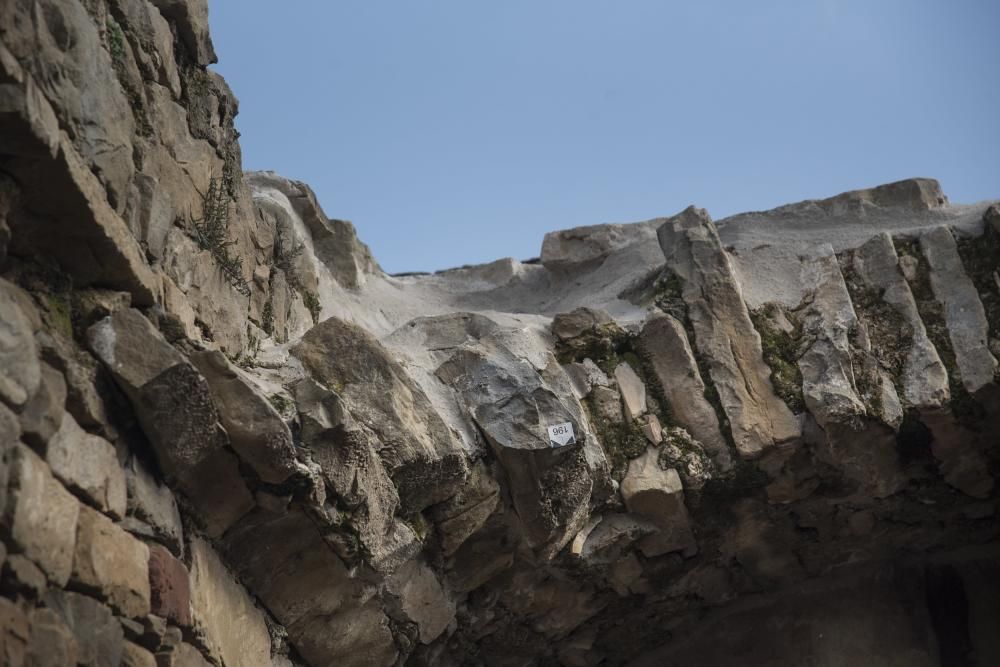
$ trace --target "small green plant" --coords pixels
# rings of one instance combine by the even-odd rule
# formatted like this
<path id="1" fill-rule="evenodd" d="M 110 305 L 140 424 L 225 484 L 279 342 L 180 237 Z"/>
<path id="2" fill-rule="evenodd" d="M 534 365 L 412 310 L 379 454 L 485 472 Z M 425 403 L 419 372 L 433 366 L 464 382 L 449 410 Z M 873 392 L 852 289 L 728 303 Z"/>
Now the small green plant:
<path id="1" fill-rule="evenodd" d="M 284 272 L 287 283 L 291 288 L 301 290 L 301 283 L 295 269 L 295 260 L 304 252 L 305 246 L 301 241 L 288 240 L 280 223 L 276 228 L 273 255 L 273 265 Z"/>
<path id="2" fill-rule="evenodd" d="M 228 238 L 230 201 L 228 195 L 222 187 L 219 179 L 212 177 L 208 189 L 202 196 L 202 218 L 192 220 L 196 239 L 200 247 L 211 253 L 227 281 L 242 295 L 250 296 L 250 288 L 243 275 L 242 260 L 231 253 L 230 248 L 235 242 Z"/>
<path id="3" fill-rule="evenodd" d="M 304 289 L 300 291 L 304 304 L 310 313 L 314 323 L 318 322 L 321 311 L 321 306 L 318 296 L 314 292 Z"/>
<path id="4" fill-rule="evenodd" d="M 769 303 L 756 310 L 750 312 L 751 321 L 761 338 L 763 358 L 770 370 L 770 378 L 775 392 L 795 414 L 805 412 L 805 406 L 802 388 L 802 378 L 798 363 L 801 326 L 791 314 L 785 315 L 794 328 L 791 332 L 785 331 L 776 326 L 775 321 L 780 307 L 773 303 Z"/>
<path id="5" fill-rule="evenodd" d="M 272 296 L 269 294 L 268 299 L 265 303 L 261 317 L 261 329 L 269 335 L 273 334 L 274 326 L 274 314 Z"/>
<path id="6" fill-rule="evenodd" d="M 119 24 L 113 18 L 109 17 L 106 24 L 107 32 L 108 49 L 111 56 L 116 65 L 124 59 L 125 55 L 125 38 L 124 33 Z"/>

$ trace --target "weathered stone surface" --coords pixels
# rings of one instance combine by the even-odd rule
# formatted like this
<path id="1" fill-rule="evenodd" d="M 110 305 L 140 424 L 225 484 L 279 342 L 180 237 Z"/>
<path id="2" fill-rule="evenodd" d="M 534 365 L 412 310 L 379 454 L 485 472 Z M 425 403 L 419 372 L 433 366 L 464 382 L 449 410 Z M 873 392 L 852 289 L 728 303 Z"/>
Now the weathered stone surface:
<path id="1" fill-rule="evenodd" d="M 183 554 L 183 536 L 181 520 L 176 501 L 169 488 L 154 478 L 148 468 L 138 457 L 133 455 L 125 466 L 125 470 L 128 493 L 128 504 L 127 513 L 129 517 L 142 522 L 149 526 L 155 538 L 169 547 L 173 553 L 179 556 Z M 131 524 L 127 519 L 124 525 L 129 529 Z"/>
<path id="2" fill-rule="evenodd" d="M 19 440 L 21 434 L 20 425 L 17 415 L 4 405 L 0 403 L 0 447 L 6 448 L 11 447 Z M 2 511 L 4 501 L 0 500 L 0 511 Z"/>
<path id="3" fill-rule="evenodd" d="M 131 294 L 133 303 L 139 306 L 149 306 L 157 301 L 160 291 L 159 280 L 144 260 L 141 250 L 125 224 L 105 198 L 105 191 L 97 177 L 92 173 L 64 133 L 56 142 L 55 160 L 44 162 L 27 159 L 18 163 L 20 176 L 30 185 L 25 191 L 31 194 L 23 200 L 25 207 L 32 212 L 30 219 L 18 219 L 17 234 L 20 242 L 56 258 L 61 266 L 74 277 L 75 284 L 82 286 L 97 284 L 127 291 Z M 132 169 L 130 151 L 110 151 L 125 159 L 120 164 Z M 92 127 L 105 127 L 106 123 L 96 121 Z M 121 174 L 113 177 L 121 185 Z M 42 225 L 36 216 L 41 216 L 46 223 Z"/>
<path id="4" fill-rule="evenodd" d="M 258 511 L 245 518 L 226 537 L 226 554 L 242 580 L 286 629 L 292 642 L 306 661 L 317 664 L 337 664 L 341 661 L 364 660 L 361 664 L 388 665 L 393 663 L 397 653 L 388 621 L 371 589 L 362 581 L 352 578 L 350 571 L 323 539 L 312 521 L 298 510 L 278 517 Z M 195 599 L 199 596 L 197 583 L 193 579 Z"/>
<path id="5" fill-rule="evenodd" d="M 256 608 L 247 592 L 233 577 L 208 543 L 198 538 L 191 541 L 191 565 L 190 580 L 191 600 L 195 630 L 208 646 L 211 654 L 222 660 L 224 664 L 245 665 L 266 664 L 270 657 L 270 637 L 261 611 Z"/>
<path id="6" fill-rule="evenodd" d="M 337 283 L 350 290 L 364 286 L 371 275 L 381 273 L 378 265 L 367 246 L 358 239 L 354 226 L 349 221 L 329 219 L 323 211 L 312 189 L 305 183 L 287 180 L 269 172 L 256 172 L 251 177 L 252 182 L 259 187 L 264 184 L 277 189 L 283 193 L 308 230 L 314 254 L 330 271 Z"/>
<path id="7" fill-rule="evenodd" d="M 817 275 L 813 287 L 812 300 L 804 317 L 803 331 L 811 343 L 797 361 L 802 374 L 802 390 L 806 405 L 819 424 L 824 427 L 834 422 L 845 423 L 867 413 L 866 406 L 858 392 L 852 364 L 850 333 L 859 326 L 839 265 L 831 247 L 819 247 L 814 254 L 802 261 L 809 264 Z"/>
<path id="8" fill-rule="evenodd" d="M 38 358 L 38 352 L 29 318 L 23 311 L 13 291 L 19 289 L 5 280 L 0 279 L 0 366 L 5 370 L 0 376 L 0 398 L 15 408 L 23 405 L 35 394 L 41 382 L 41 369 Z"/>
<path id="9" fill-rule="evenodd" d="M 339 396 L 307 378 L 295 384 L 294 391 L 302 425 L 302 439 L 309 447 L 327 485 L 353 512 L 353 524 L 363 545 L 377 568 L 390 570 L 400 557 L 408 558 L 405 552 L 418 550 L 418 546 L 412 539 L 408 545 L 395 524 L 394 516 L 399 504 L 398 494 L 377 453 L 377 441 L 351 418 Z"/>
<path id="10" fill-rule="evenodd" d="M 2 581 L 3 589 L 9 593 L 17 592 L 33 599 L 42 596 L 47 589 L 48 585 L 45 573 L 30 559 L 20 554 L 14 554 L 7 556 L 3 565 L 3 576 Z"/>
<path id="11" fill-rule="evenodd" d="M 637 225 L 605 224 L 587 226 L 547 233 L 542 241 L 541 262 L 550 272 L 565 273 L 587 269 L 600 264 L 614 251 L 630 244 L 648 240 L 652 235 L 652 229 Z"/>
<path id="12" fill-rule="evenodd" d="M 48 444 L 47 459 L 52 472 L 72 490 L 77 493 L 87 502 L 115 518 L 125 517 L 127 495 L 125 475 L 118 461 L 114 447 L 101 437 L 89 434 L 80 427 L 71 415 L 64 414 L 59 430 Z"/>
<path id="13" fill-rule="evenodd" d="M 317 381 L 339 393 L 355 419 L 376 434 L 381 444 L 380 453 L 398 490 L 404 512 L 413 512 L 445 499 L 457 492 L 467 472 L 464 453 L 460 444 L 438 415 L 424 393 L 374 337 L 357 326 L 336 318 L 331 318 L 314 327 L 292 350 Z"/>
<path id="14" fill-rule="evenodd" d="M 624 419 L 620 395 L 618 391 L 609 387 L 597 386 L 592 389 L 590 394 L 591 404 L 594 409 L 594 417 L 603 423 L 612 424 L 620 424 Z"/>
<path id="15" fill-rule="evenodd" d="M 495 511 L 500 500 L 500 487 L 485 465 L 479 464 L 472 468 L 466 483 L 460 492 L 448 500 L 433 507 L 430 511 L 435 526 L 441 537 L 442 552 L 447 556 L 453 554 L 465 540 L 483 525 L 491 514 Z"/>
<path id="16" fill-rule="evenodd" d="M 610 514 L 602 517 L 587 534 L 580 549 L 580 557 L 590 565 L 611 565 L 623 558 L 628 548 L 639 539 L 658 532 L 658 527 L 650 521 L 629 514 Z"/>
<path id="17" fill-rule="evenodd" d="M 157 652 L 155 656 L 157 667 L 212 667 L 212 663 L 207 660 L 199 650 L 190 644 L 182 642 L 166 650 Z"/>
<path id="18" fill-rule="evenodd" d="M 606 312 L 585 307 L 581 307 L 570 312 L 557 314 L 552 320 L 551 331 L 559 340 L 566 341 L 577 337 L 592 330 L 597 326 L 611 323 L 612 319 Z"/>
<path id="19" fill-rule="evenodd" d="M 646 400 L 646 388 L 640 377 L 636 373 L 625 361 L 615 366 L 614 375 L 621 395 L 626 417 L 630 420 L 637 419 L 646 412 L 647 407 Z"/>
<path id="20" fill-rule="evenodd" d="M 116 525 L 108 518 L 94 510 L 84 506 L 80 509 L 73 566 L 72 581 L 84 588 L 95 592 L 121 614 L 131 617 L 140 617 L 150 612 L 149 550 L 144 544 Z"/>
<path id="21" fill-rule="evenodd" d="M 52 475 L 44 461 L 24 445 L 16 445 L 3 454 L 9 465 L 9 485 L 4 516 L 4 524 L 9 532 L 11 550 L 22 553 L 33 561 L 43 570 L 50 581 L 57 586 L 65 586 L 71 573 L 79 509 L 79 503 Z"/>
<path id="22" fill-rule="evenodd" d="M 648 414 L 643 417 L 641 429 L 648 441 L 653 445 L 659 445 L 662 441 L 662 428 L 659 419 L 654 414 Z"/>
<path id="23" fill-rule="evenodd" d="M 604 602 L 595 598 L 593 589 L 587 586 L 578 586 L 564 579 L 549 576 L 544 571 L 524 566 L 504 577 L 501 595 L 504 606 L 521 617 L 532 630 L 549 639 L 561 639 L 601 610 Z"/>
<path id="24" fill-rule="evenodd" d="M 644 555 L 651 557 L 675 551 L 691 551 L 697 548 L 691 530 L 687 511 L 684 501 L 682 483 L 675 469 L 664 469 L 659 462 L 659 451 L 650 447 L 644 454 L 630 462 L 621 484 L 621 494 L 629 511 L 648 520 L 658 529 L 657 533 L 642 539 L 639 544 Z"/>
<path id="25" fill-rule="evenodd" d="M 691 207 L 662 224 L 657 233 L 669 269 L 683 281 L 682 295 L 694 331 L 699 352 L 706 358 L 710 375 L 730 424 L 734 441 L 740 456 L 752 459 L 774 444 L 793 439 L 800 435 L 799 425 L 785 403 L 775 395 L 769 379 L 769 370 L 763 361 L 760 339 L 752 324 L 732 265 L 720 242 L 717 230 L 704 210 Z"/>
<path id="26" fill-rule="evenodd" d="M 157 667 L 156 659 L 153 654 L 146 649 L 129 641 L 124 641 L 123 648 L 121 667 Z"/>
<path id="27" fill-rule="evenodd" d="M 579 439 L 585 433 L 582 410 L 578 403 L 565 401 L 544 383 L 535 369 L 525 360 L 498 346 L 487 356 L 486 352 L 467 348 L 459 349 L 437 371 L 437 377 L 458 390 L 473 419 L 484 434 L 504 469 L 512 500 L 530 545 L 549 558 L 559 551 L 582 526 L 586 518 L 586 507 L 594 484 L 592 471 L 583 448 L 579 444 L 553 449 L 548 442 L 547 425 L 571 422 Z"/>
<path id="28" fill-rule="evenodd" d="M 44 362 L 41 366 L 41 380 L 34 394 L 23 407 L 20 414 L 21 428 L 26 442 L 40 451 L 45 451 L 45 444 L 59 429 L 63 417 L 67 391 L 66 384 L 63 375 Z"/>
<path id="29" fill-rule="evenodd" d="M 291 433 L 278 413 L 266 399 L 246 381 L 220 351 L 210 351 L 191 354 L 190 359 L 206 379 L 221 422 L 229 437 L 230 443 L 242 460 L 249 464 L 264 482 L 275 484 L 282 483 L 298 470 Z"/>
<path id="30" fill-rule="evenodd" d="M 693 491 L 701 489 L 707 481 L 716 477 L 719 468 L 709 455 L 707 449 L 683 429 L 676 427 L 668 427 L 661 432 L 663 442 L 659 457 L 661 462 L 666 461 L 677 471 L 682 480 L 684 488 L 689 491 Z"/>
<path id="31" fill-rule="evenodd" d="M 767 584 L 791 580 L 801 576 L 802 570 L 800 563 L 790 546 L 793 541 L 789 533 L 792 529 L 787 521 L 779 522 L 772 521 L 761 504 L 753 500 L 743 500 L 733 508 L 738 521 L 727 541 L 725 548 L 751 576 Z"/>
<path id="32" fill-rule="evenodd" d="M 942 304 L 944 311 L 943 315 L 963 385 L 970 394 L 974 394 L 994 381 L 998 363 L 989 350 L 988 341 L 989 328 L 984 309 L 974 284 L 965 271 L 954 237 L 948 227 L 940 226 L 919 236 L 920 247 L 930 269 L 930 283 L 936 299 Z"/>
<path id="33" fill-rule="evenodd" d="M 54 611 L 69 629 L 75 639 L 77 652 L 76 656 L 78 664 L 90 667 L 101 667 L 120 664 L 123 651 L 124 635 L 122 627 L 108 607 L 93 599 L 78 593 L 50 590 L 45 599 L 45 604 Z"/>
<path id="34" fill-rule="evenodd" d="M 109 420 L 104 397 L 112 390 L 110 378 L 105 375 L 96 360 L 61 332 L 53 331 L 42 331 L 35 335 L 44 360 L 62 374 L 66 387 L 65 408 L 80 425 L 109 439 L 115 438 L 115 431 Z"/>
<path id="35" fill-rule="evenodd" d="M 49 609 L 36 608 L 29 614 L 30 636 L 25 663 L 28 667 L 74 667 L 77 663 L 77 651 L 76 640 L 72 633 L 56 613 Z"/>
<path id="36" fill-rule="evenodd" d="M 455 603 L 446 594 L 434 572 L 424 563 L 418 560 L 412 560 L 385 581 L 388 593 L 398 607 L 400 613 L 408 620 L 417 624 L 421 643 L 429 644 L 442 634 L 455 617 Z"/>
<path id="37" fill-rule="evenodd" d="M 191 595 L 189 574 L 184 564 L 175 558 L 164 548 L 158 545 L 149 547 L 149 562 L 148 566 L 151 612 L 181 626 L 187 627 L 191 626 Z"/>
<path id="38" fill-rule="evenodd" d="M 152 443 L 162 470 L 192 501 L 205 523 L 210 536 L 217 536 L 253 507 L 253 499 L 239 474 L 237 459 L 226 448 L 206 381 L 162 336 L 138 311 L 130 309 L 119 312 L 96 323 L 87 331 L 91 348 L 112 373 L 116 381 L 129 398 L 145 433 Z"/>
<path id="39" fill-rule="evenodd" d="M 151 0 L 152 4 L 158 8 L 165 18 L 175 24 L 182 42 L 191 58 L 199 65 L 206 65 L 215 63 L 217 59 L 209 32 L 208 9 L 207 0 Z"/>
<path id="40" fill-rule="evenodd" d="M 856 251 L 853 256 L 853 267 L 866 286 L 878 292 L 880 296 L 904 321 L 910 335 L 901 379 L 902 387 L 902 396 L 909 405 L 922 408 L 938 407 L 948 400 L 949 394 L 947 372 L 936 350 L 927 335 L 925 326 L 919 315 L 910 287 L 899 266 L 899 258 L 889 234 L 882 233 L 875 236 Z M 890 346 L 901 344 L 905 341 L 877 341 Z"/>
<path id="41" fill-rule="evenodd" d="M 29 640 L 30 632 L 28 621 L 22 609 L 12 601 L 6 598 L 0 597 L 0 657 L 5 665 L 24 665 Z"/>

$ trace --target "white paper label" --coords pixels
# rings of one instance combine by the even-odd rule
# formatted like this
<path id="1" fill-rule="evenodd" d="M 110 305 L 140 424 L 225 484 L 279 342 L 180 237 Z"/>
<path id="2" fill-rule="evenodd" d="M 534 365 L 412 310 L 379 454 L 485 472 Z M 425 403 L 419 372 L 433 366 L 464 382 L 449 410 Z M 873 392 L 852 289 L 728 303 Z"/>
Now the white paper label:
<path id="1" fill-rule="evenodd" d="M 570 422 L 560 424 L 547 427 L 551 447 L 560 447 L 576 443 L 573 426 Z"/>

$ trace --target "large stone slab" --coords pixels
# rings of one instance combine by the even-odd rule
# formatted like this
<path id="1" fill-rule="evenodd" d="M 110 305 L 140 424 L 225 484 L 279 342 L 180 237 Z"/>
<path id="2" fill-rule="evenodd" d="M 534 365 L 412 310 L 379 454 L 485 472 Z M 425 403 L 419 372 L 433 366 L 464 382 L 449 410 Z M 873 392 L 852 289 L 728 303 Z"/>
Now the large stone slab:
<path id="1" fill-rule="evenodd" d="M 435 410 L 425 394 L 403 368 L 371 334 L 357 326 L 337 318 L 331 318 L 312 328 L 292 350 L 316 381 L 338 392 L 355 419 L 375 434 L 380 442 L 380 453 L 398 490 L 404 512 L 411 513 L 448 498 L 459 489 L 467 473 L 466 459 L 460 443 Z"/>
<path id="2" fill-rule="evenodd" d="M 630 420 L 634 420 L 645 414 L 647 408 L 646 393 L 646 388 L 642 380 L 626 361 L 615 366 L 614 375 L 622 400 L 626 416 Z"/>
<path id="3" fill-rule="evenodd" d="M 23 312 L 20 304 L 21 300 L 13 292 L 19 289 L 5 280 L 0 279 L 0 366 L 5 370 L 0 376 L 0 399 L 15 407 L 23 406 L 35 393 L 41 382 L 41 369 L 32 325 L 28 316 Z"/>
<path id="4" fill-rule="evenodd" d="M 45 451 L 45 445 L 54 434 L 58 431 L 63 420 L 67 391 L 66 383 L 61 373 L 45 363 L 41 364 L 41 381 L 34 394 L 21 410 L 20 417 L 21 426 L 25 441 L 39 451 Z"/>
<path id="5" fill-rule="evenodd" d="M 184 564 L 175 558 L 164 548 L 158 545 L 154 545 L 149 548 L 149 580 L 151 612 L 183 627 L 191 627 L 191 594 L 189 573 Z"/>
<path id="6" fill-rule="evenodd" d="M 556 394 L 530 364 L 503 347 L 494 345 L 481 349 L 461 347 L 436 371 L 440 379 L 457 390 L 466 408 L 487 440 L 504 471 L 511 498 L 529 544 L 544 557 L 551 557 L 565 545 L 582 526 L 586 516 L 595 476 L 580 440 L 594 437 L 586 431 L 582 409 L 569 392 Z M 579 444 L 555 448 L 550 445 L 546 426 L 571 422 Z"/>
<path id="7" fill-rule="evenodd" d="M 705 385 L 682 323 L 672 316 L 665 314 L 656 314 L 649 317 L 645 323 L 639 338 L 639 344 L 659 382 L 669 406 L 671 417 L 705 447 L 720 470 L 727 470 L 731 464 L 731 454 L 720 428 L 715 410 L 705 397 Z"/>
<path id="8" fill-rule="evenodd" d="M 70 414 L 65 413 L 59 430 L 47 445 L 47 460 L 53 473 L 87 502 L 113 517 L 121 519 L 125 516 L 127 501 L 127 491 L 125 474 L 118 461 L 115 449 L 107 440 L 84 431 Z"/>
<path id="9" fill-rule="evenodd" d="M 399 506 L 399 495 L 377 452 L 378 441 L 352 418 L 340 396 L 320 385 L 310 378 L 305 378 L 294 385 L 293 390 L 302 426 L 301 435 L 303 443 L 309 447 L 314 462 L 320 466 L 324 482 L 346 507 L 352 510 L 351 522 L 374 567 L 380 571 L 393 569 L 394 565 L 411 556 L 419 547 L 415 540 L 402 540 L 404 531 L 398 530 L 394 516 Z"/>
<path id="10" fill-rule="evenodd" d="M 71 631 L 56 613 L 50 609 L 36 608 L 29 613 L 30 633 L 30 641 L 27 649 L 26 664 L 30 667 L 75 667 L 77 663 L 77 647 L 76 640 Z M 4 663 L 13 665 L 18 663 Z"/>
<path id="11" fill-rule="evenodd" d="M 2 453 L 9 467 L 8 493 L 3 520 L 11 541 L 8 546 L 12 552 L 22 553 L 42 569 L 50 582 L 57 586 L 65 586 L 72 570 L 74 549 L 80 507 L 78 502 L 52 474 L 44 461 L 24 445 L 17 444 Z"/>
<path id="12" fill-rule="evenodd" d="M 183 554 L 183 530 L 180 515 L 175 497 L 168 487 L 154 476 L 147 466 L 134 454 L 126 464 L 125 469 L 128 495 L 126 527 L 131 530 L 135 529 L 145 532 L 147 525 L 152 537 L 169 547 L 173 553 L 179 556 Z"/>
<path id="13" fill-rule="evenodd" d="M 120 665 L 124 648 L 124 634 L 122 626 L 109 607 L 90 597 L 77 593 L 52 589 L 45 595 L 44 604 L 55 612 L 72 633 L 76 644 L 76 657 L 79 665 L 98 667 Z"/>
<path id="14" fill-rule="evenodd" d="M 684 502 L 683 487 L 678 473 L 672 468 L 664 469 L 659 462 L 659 450 L 649 447 L 645 453 L 630 462 L 621 484 L 621 493 L 629 512 L 646 519 L 658 529 L 656 533 L 643 538 L 639 543 L 640 549 L 647 558 L 675 551 L 694 552 L 697 548 L 691 529 L 687 510 Z"/>
<path id="15" fill-rule="evenodd" d="M 758 457 L 766 448 L 798 437 L 801 432 L 798 422 L 785 403 L 775 394 L 769 378 L 770 372 L 763 360 L 760 338 L 752 324 L 733 267 L 719 239 L 717 230 L 704 210 L 691 207 L 666 221 L 658 230 L 658 239 L 669 269 L 683 281 L 682 296 L 695 334 L 697 350 L 706 358 L 710 375 L 730 424 L 733 440 L 740 455 L 745 458 Z"/>
<path id="16" fill-rule="evenodd" d="M 387 618 L 374 594 L 374 589 L 363 581 L 355 578 L 331 547 L 322 537 L 313 521 L 299 510 L 290 511 L 281 516 L 258 510 L 240 522 L 225 538 L 225 552 L 240 578 L 287 630 L 291 641 L 304 659 L 313 664 L 338 664 L 391 665 L 396 660 L 397 651 Z"/>
<path id="17" fill-rule="evenodd" d="M 138 310 L 122 310 L 99 321 L 88 330 L 88 339 L 92 350 L 110 371 L 131 402 L 142 428 L 152 444 L 161 468 L 169 481 L 173 481 L 193 503 L 203 521 L 210 536 L 219 536 L 236 520 L 252 508 L 253 500 L 238 470 L 238 460 L 227 448 L 207 382 L 189 362 L 173 348 Z"/>
<path id="18" fill-rule="evenodd" d="M 212 547 L 205 541 L 197 538 L 191 541 L 190 554 L 191 558 L 190 587 L 195 632 L 203 639 L 211 654 L 227 665 L 265 665 L 270 659 L 270 638 L 262 612 L 256 607 L 244 588 L 234 579 Z"/>
<path id="19" fill-rule="evenodd" d="M 425 563 L 415 559 L 407 563 L 386 581 L 386 587 L 389 595 L 403 617 L 417 625 L 421 644 L 430 644 L 444 632 L 455 617 L 455 602 L 446 593 L 434 572 Z"/>
<path id="20" fill-rule="evenodd" d="M 913 294 L 899 266 L 899 259 L 892 240 L 887 233 L 877 235 L 854 252 L 852 265 L 858 276 L 868 288 L 875 291 L 884 303 L 893 309 L 907 326 L 910 334 L 901 381 L 902 397 L 908 405 L 919 408 L 932 408 L 942 406 L 949 399 L 948 379 L 947 372 L 937 351 L 928 337 L 925 326 L 919 315 Z M 881 344 L 895 347 L 900 341 L 875 341 L 876 345 Z"/>
<path id="21" fill-rule="evenodd" d="M 965 271 L 954 237 L 947 226 L 939 226 L 919 236 L 920 247 L 930 269 L 930 282 L 935 298 L 943 306 L 945 322 L 963 385 L 970 394 L 974 394 L 995 380 L 998 363 L 990 351 L 988 343 L 989 328 L 984 309 L 974 284 Z"/>
<path id="22" fill-rule="evenodd" d="M 542 241 L 541 262 L 546 269 L 558 274 L 562 274 L 589 269 L 597 266 L 615 251 L 630 244 L 649 239 L 652 235 L 652 228 L 640 225 L 600 224 L 547 233 Z"/>
<path id="23" fill-rule="evenodd" d="M 291 433 L 281 417 L 270 403 L 238 371 L 219 350 L 193 353 L 189 358 L 206 379 L 221 422 L 227 433 L 230 443 L 242 460 L 251 466 L 263 482 L 279 484 L 285 481 L 298 470 Z"/>
<path id="24" fill-rule="evenodd" d="M 150 612 L 149 549 L 144 544 L 116 525 L 109 518 L 84 505 L 80 510 L 73 566 L 72 581 L 85 589 L 95 592 L 119 613 L 134 618 L 143 616 Z"/>

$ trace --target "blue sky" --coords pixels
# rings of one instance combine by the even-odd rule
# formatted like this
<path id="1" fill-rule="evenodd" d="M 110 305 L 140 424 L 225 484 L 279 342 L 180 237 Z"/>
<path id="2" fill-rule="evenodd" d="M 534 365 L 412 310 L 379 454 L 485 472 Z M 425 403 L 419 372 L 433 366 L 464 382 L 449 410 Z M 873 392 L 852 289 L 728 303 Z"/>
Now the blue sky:
<path id="1" fill-rule="evenodd" d="M 1000 8 L 998 0 L 828 0 L 667 2 L 648 0 L 286 0 L 211 0 L 210 18 L 221 71 L 242 103 L 238 120 L 246 169 L 270 169 L 311 184 L 329 216 L 352 220 L 386 271 L 431 270 L 513 256 L 522 259 L 537 255 L 545 231 L 588 224 L 635 221 L 674 213 L 694 202 L 717 218 L 914 176 L 938 177 L 952 201 L 965 203 L 1000 197 Z"/>

